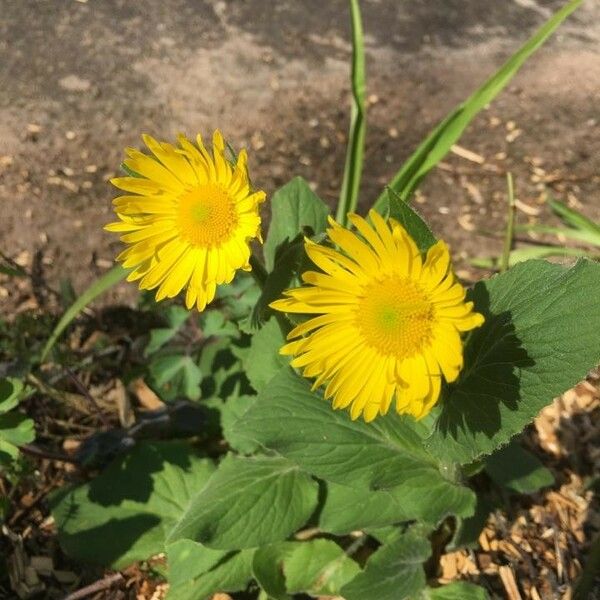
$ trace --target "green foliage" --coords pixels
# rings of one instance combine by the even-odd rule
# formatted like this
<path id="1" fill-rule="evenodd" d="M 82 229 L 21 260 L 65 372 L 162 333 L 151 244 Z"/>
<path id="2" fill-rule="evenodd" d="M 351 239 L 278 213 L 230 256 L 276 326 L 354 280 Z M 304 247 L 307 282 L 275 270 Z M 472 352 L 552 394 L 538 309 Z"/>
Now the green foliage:
<path id="1" fill-rule="evenodd" d="M 62 490 L 53 499 L 52 513 L 57 524 L 60 543 L 67 554 L 81 561 L 117 568 L 125 566 L 134 561 L 146 559 L 165 550 L 165 540 L 184 514 L 194 495 L 205 486 L 215 468 L 211 460 L 196 455 L 188 444 L 175 442 L 141 444 L 125 457 L 117 460 L 100 475 L 87 484 Z"/>
<path id="2" fill-rule="evenodd" d="M 408 200 L 421 181 L 436 165 L 459 139 L 466 128 L 476 115 L 508 84 L 524 63 L 549 37 L 564 20 L 581 4 L 582 0 L 572 0 L 557 12 L 489 79 L 472 95 L 455 109 L 435 128 L 396 174 L 390 183 L 390 187 L 404 200 Z M 387 196 L 385 190 L 375 203 L 375 208 L 381 212 L 385 212 Z"/>
<path id="3" fill-rule="evenodd" d="M 388 205 L 389 207 L 389 216 L 399 222 L 413 238 L 419 249 L 422 253 L 426 253 L 429 248 L 437 241 L 429 227 L 420 215 L 405 201 L 390 188 L 387 189 L 389 197 Z"/>
<path id="4" fill-rule="evenodd" d="M 0 378 L 0 468 L 4 468 L 19 456 L 18 446 L 31 442 L 35 437 L 34 423 L 24 415 L 14 410 L 18 405 L 23 389 L 23 384 L 19 379 L 11 378 Z"/>
<path id="5" fill-rule="evenodd" d="M 310 188 L 307 182 L 301 177 L 296 176 L 288 183 L 276 191 L 271 200 L 271 206 L 272 216 L 268 234 L 264 246 L 265 263 L 268 270 L 272 271 L 275 265 L 277 251 L 287 242 L 291 242 L 301 233 L 307 235 L 314 235 L 325 231 L 329 209 L 322 201 Z"/>
<path id="6" fill-rule="evenodd" d="M 430 545 L 420 530 L 417 528 L 400 535 L 394 540 L 380 547 L 367 561 L 364 571 L 356 576 L 353 580 L 342 588 L 341 595 L 347 600 L 364 600 L 368 598 L 376 598 L 380 600 L 400 600 L 414 598 L 425 588 L 425 574 L 422 565 L 430 554 Z"/>
<path id="7" fill-rule="evenodd" d="M 246 373 L 251 384 L 256 391 L 260 392 L 273 377 L 277 374 L 279 370 L 289 362 L 287 358 L 279 354 L 279 349 L 285 344 L 285 339 L 275 318 L 271 318 L 252 338 L 250 348 L 244 360 L 244 365 Z"/>
<path id="8" fill-rule="evenodd" d="M 191 539 L 214 549 L 241 549 L 254 547 L 283 540 L 306 522 L 316 507 L 317 497 L 317 485 L 309 476 L 287 460 L 262 456 L 243 458 L 229 455 L 220 463 L 219 467 L 204 489 L 199 493 L 181 516 L 181 520 L 170 534 L 170 541 L 181 539 Z"/>
<path id="9" fill-rule="evenodd" d="M 420 518 L 426 521 L 436 522 L 450 512 L 467 516 L 473 510 L 474 498 L 470 490 L 450 479 L 451 472 L 439 465 L 423 446 L 422 441 L 427 432 L 424 425 L 418 424 L 413 420 L 391 413 L 368 424 L 363 421 L 351 421 L 346 411 L 332 411 L 330 404 L 311 391 L 309 383 L 299 377 L 288 368 L 284 368 L 266 387 L 234 429 L 255 440 L 263 446 L 284 456 L 312 474 L 333 483 L 357 488 L 356 495 L 345 496 L 342 489 L 334 487 L 332 496 L 326 500 L 325 517 L 334 521 L 327 524 L 336 530 L 350 530 L 365 526 L 380 526 L 409 518 Z M 354 500 L 373 505 L 363 512 L 352 509 L 344 516 L 356 515 L 356 521 L 338 520 L 329 514 L 348 509 Z M 374 514 L 383 499 L 368 493 L 386 489 L 394 499 L 395 506 L 388 507 L 388 514 Z"/>
<path id="10" fill-rule="evenodd" d="M 206 549 L 201 544 L 188 540 L 180 540 L 167 545 L 167 556 L 170 567 L 169 574 L 169 588 L 167 600 L 200 600 L 211 597 L 214 591 L 233 592 L 245 589 L 252 577 L 252 563 L 255 550 L 243 550 L 235 552 L 230 552 Z"/>
<path id="11" fill-rule="evenodd" d="M 485 459 L 485 470 L 496 484 L 522 494 L 533 493 L 544 487 L 553 485 L 555 480 L 550 470 L 543 466 L 541 462 L 537 457 L 520 446 L 516 441 L 512 440 L 508 445 L 498 450 Z"/>
<path id="12" fill-rule="evenodd" d="M 589 369 L 600 361 L 600 340 L 596 333 L 600 325 L 597 290 L 600 279 L 600 264 L 581 259 L 575 266 L 569 268 L 541 261 L 529 261 L 516 266 L 505 273 L 477 284 L 473 292 L 473 299 L 477 308 L 486 318 L 484 325 L 473 332 L 465 349 L 465 366 L 457 383 L 451 386 L 440 411 L 434 432 L 426 443 L 433 455 L 465 464 L 492 452 L 522 430 L 549 401 L 584 378 Z"/>
<path id="13" fill-rule="evenodd" d="M 323 539 L 316 539 L 306 542 L 286 542 L 263 547 L 257 550 L 254 556 L 253 565 L 254 576 L 262 588 L 275 600 L 287 600 L 291 598 L 290 594 L 304 593 L 312 596 L 337 595 L 343 585 L 353 579 L 360 571 L 358 564 L 345 553 L 344 549 L 332 541 Z"/>
<path id="14" fill-rule="evenodd" d="M 427 592 L 425 596 L 429 600 L 488 600 L 489 596 L 483 588 L 470 583 L 460 581 L 438 588 L 430 588 Z"/>

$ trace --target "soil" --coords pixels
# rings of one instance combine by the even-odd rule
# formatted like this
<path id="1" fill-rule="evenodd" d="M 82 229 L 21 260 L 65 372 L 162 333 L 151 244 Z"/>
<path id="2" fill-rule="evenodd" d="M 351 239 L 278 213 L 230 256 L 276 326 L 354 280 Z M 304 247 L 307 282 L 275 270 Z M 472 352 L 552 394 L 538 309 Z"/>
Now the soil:
<path id="1" fill-rule="evenodd" d="M 308 179 L 321 197 L 333 206 L 339 191 L 349 116 L 349 32 L 346 0 L 219 1 L 197 0 L 92 1 L 0 0 L 0 250 L 53 286 L 67 277 L 79 291 L 111 265 L 121 243 L 101 227 L 110 220 L 113 190 L 107 180 L 118 172 L 124 146 L 141 144 L 141 131 L 169 140 L 179 131 L 207 136 L 218 126 L 236 147 L 249 147 L 252 180 L 270 194 L 297 173 Z M 530 60 L 506 91 L 472 125 L 459 144 L 483 159 L 483 163 L 452 155 L 427 178 L 417 198 L 418 206 L 440 235 L 450 242 L 464 277 L 473 276 L 465 257 L 499 253 L 505 218 L 505 171 L 514 172 L 518 198 L 525 204 L 518 221 L 551 220 L 550 211 L 543 204 L 548 190 L 591 217 L 600 218 L 600 139 L 597 135 L 600 100 L 600 4 L 588 0 L 563 26 L 557 35 Z M 360 205 L 365 210 L 396 170 L 432 127 L 482 82 L 558 7 L 563 0 L 420 0 L 409 3 L 386 0 L 366 0 L 362 2 L 367 43 L 369 104 L 365 170 Z M 19 305 L 18 291 L 7 288 L 0 295 L 0 315 Z M 107 300 L 134 298 L 133 287 L 122 285 Z"/>

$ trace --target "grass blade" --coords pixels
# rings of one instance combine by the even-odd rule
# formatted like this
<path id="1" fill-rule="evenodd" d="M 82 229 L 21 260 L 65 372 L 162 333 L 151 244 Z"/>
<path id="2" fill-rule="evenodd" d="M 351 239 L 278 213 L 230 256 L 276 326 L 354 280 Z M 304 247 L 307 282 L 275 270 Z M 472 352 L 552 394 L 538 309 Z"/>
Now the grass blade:
<path id="1" fill-rule="evenodd" d="M 42 363 L 64 330 L 80 313 L 87 305 L 110 288 L 122 280 L 127 276 L 128 272 L 118 264 L 97 280 L 80 295 L 77 299 L 65 312 L 55 327 L 44 348 L 40 359 Z"/>
<path id="2" fill-rule="evenodd" d="M 557 200 L 550 200 L 549 203 L 552 210 L 566 222 L 570 226 L 582 232 L 585 232 L 591 236 L 594 244 L 600 245 L 600 225 L 589 219 L 579 212 L 569 207 L 565 204 Z"/>
<path id="3" fill-rule="evenodd" d="M 347 151 L 342 186 L 336 214 L 336 220 L 342 224 L 346 223 L 347 213 L 355 210 L 357 205 L 362 171 L 366 123 L 365 100 L 365 63 L 363 30 L 359 0 L 350 0 L 352 31 L 352 42 L 353 52 L 351 77 L 352 97 L 351 118 Z"/>
<path id="4" fill-rule="evenodd" d="M 565 6 L 554 14 L 509 60 L 468 99 L 461 104 L 438 125 L 405 163 L 388 185 L 406 201 L 424 177 L 446 154 L 458 140 L 470 122 L 508 83 L 518 71 L 528 57 L 540 47 L 563 21 L 581 4 L 582 0 L 570 0 Z M 385 213 L 387 197 L 384 190 L 375 203 L 374 208 L 380 212 Z"/>

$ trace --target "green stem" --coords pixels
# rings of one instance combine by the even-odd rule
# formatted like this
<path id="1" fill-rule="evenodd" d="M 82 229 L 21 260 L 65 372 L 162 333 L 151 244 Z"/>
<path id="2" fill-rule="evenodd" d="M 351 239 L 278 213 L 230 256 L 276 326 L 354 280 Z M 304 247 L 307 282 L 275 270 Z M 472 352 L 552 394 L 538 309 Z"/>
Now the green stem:
<path id="1" fill-rule="evenodd" d="M 359 0 L 350 0 L 350 5 L 352 32 L 352 61 L 351 84 L 352 94 L 351 117 L 347 150 L 341 191 L 336 214 L 336 219 L 340 224 L 345 225 L 347 220 L 347 213 L 355 211 L 358 201 L 363 162 L 364 146 L 366 123 L 366 113 L 365 98 L 366 92 L 364 39 Z"/>
<path id="2" fill-rule="evenodd" d="M 512 249 L 514 233 L 515 211 L 515 204 L 513 178 L 511 173 L 509 171 L 507 174 L 508 200 L 508 208 L 507 223 L 504 242 L 504 246 L 500 264 L 500 272 L 505 272 L 509 267 L 511 249 Z"/>

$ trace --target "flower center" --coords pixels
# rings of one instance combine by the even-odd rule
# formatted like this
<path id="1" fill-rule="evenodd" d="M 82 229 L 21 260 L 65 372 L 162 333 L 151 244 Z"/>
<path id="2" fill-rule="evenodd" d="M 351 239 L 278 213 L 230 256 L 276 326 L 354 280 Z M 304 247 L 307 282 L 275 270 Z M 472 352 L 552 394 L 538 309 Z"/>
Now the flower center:
<path id="1" fill-rule="evenodd" d="M 234 228 L 237 224 L 237 215 L 234 203 L 225 189 L 218 184 L 210 183 L 195 188 L 182 194 L 179 198 L 179 207 L 177 221 L 182 237 L 195 246 L 204 247 L 218 246 L 229 239 Z"/>
<path id="2" fill-rule="evenodd" d="M 374 282 L 365 287 L 363 297 L 357 307 L 356 322 L 367 343 L 383 354 L 393 356 L 399 359 L 408 357 L 419 351 L 430 337 L 434 319 L 432 303 L 415 282 L 408 278 L 395 278 Z"/>

